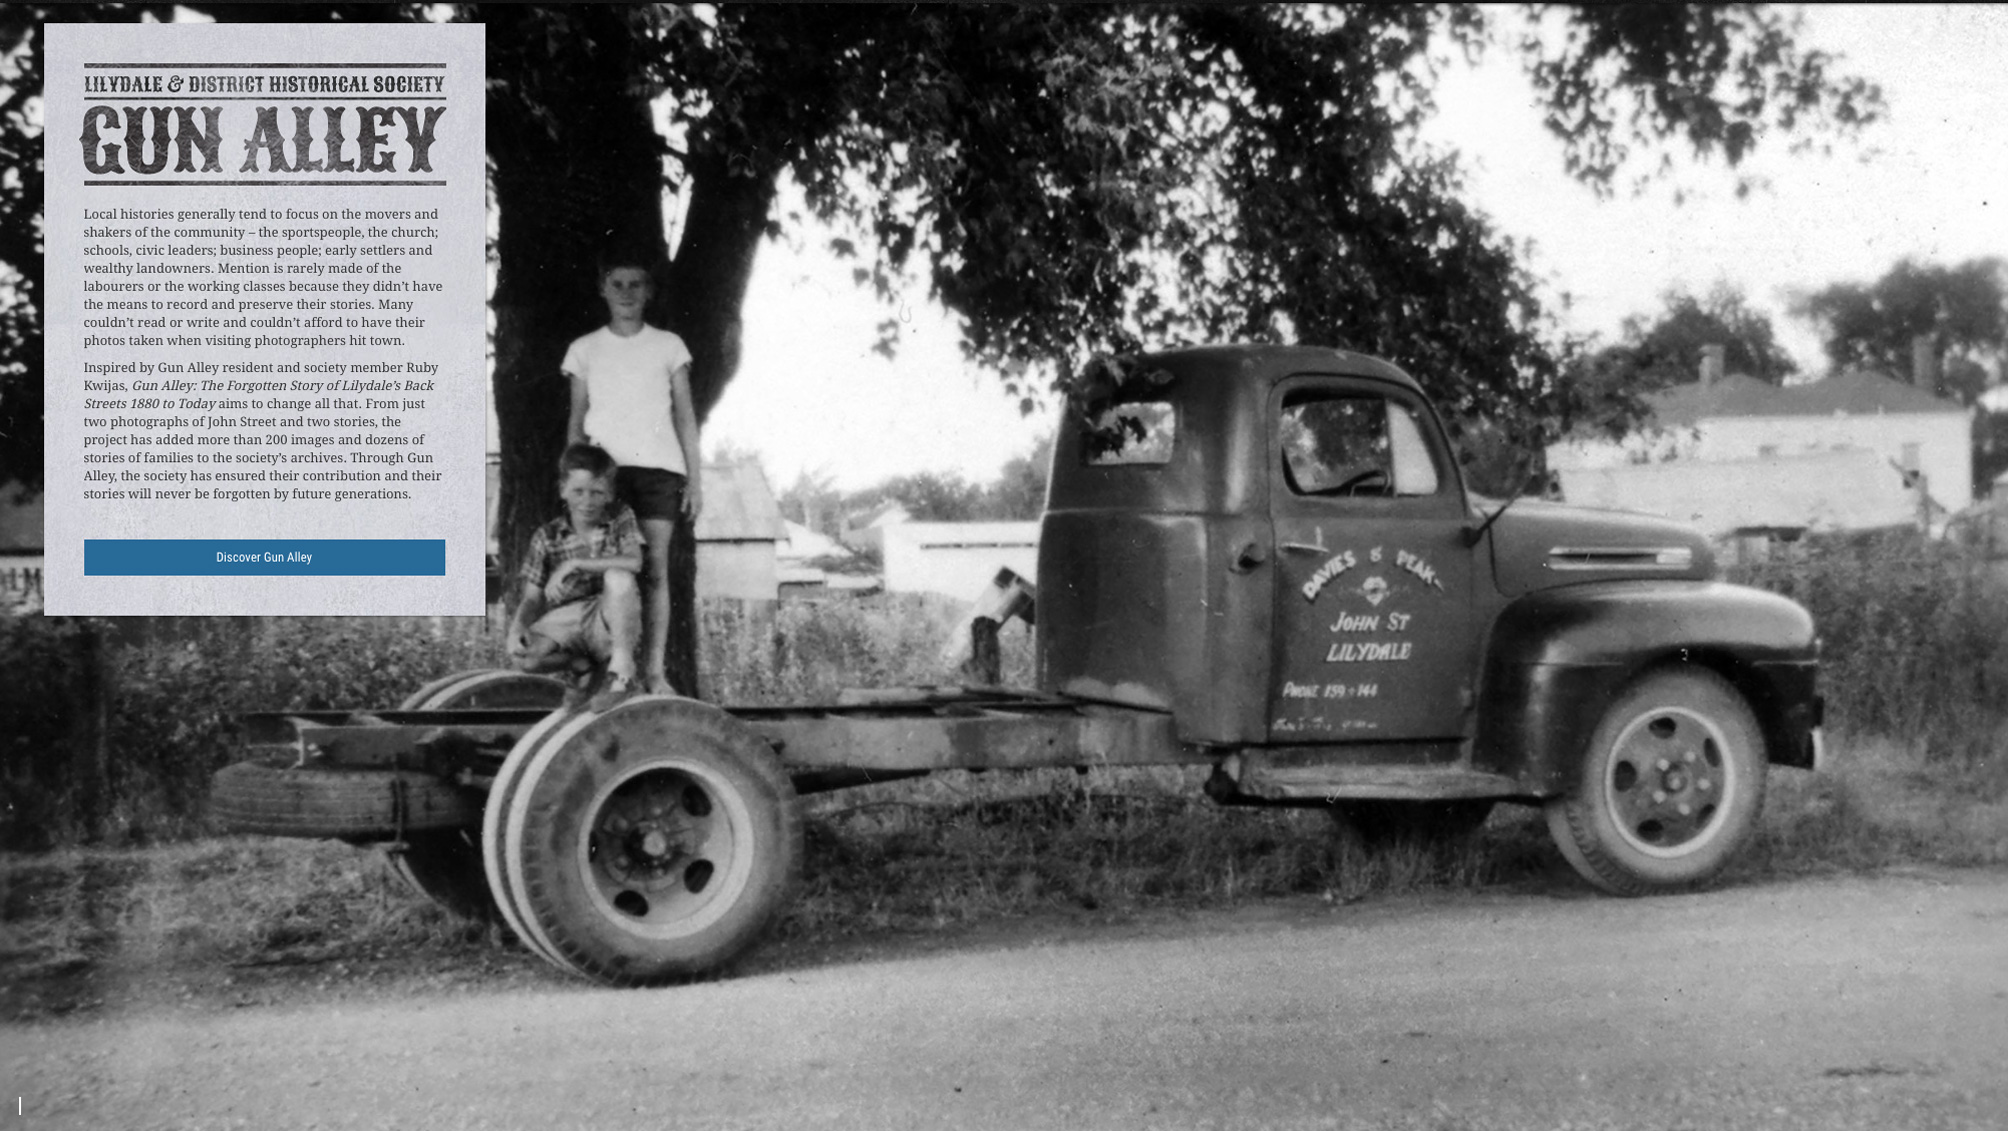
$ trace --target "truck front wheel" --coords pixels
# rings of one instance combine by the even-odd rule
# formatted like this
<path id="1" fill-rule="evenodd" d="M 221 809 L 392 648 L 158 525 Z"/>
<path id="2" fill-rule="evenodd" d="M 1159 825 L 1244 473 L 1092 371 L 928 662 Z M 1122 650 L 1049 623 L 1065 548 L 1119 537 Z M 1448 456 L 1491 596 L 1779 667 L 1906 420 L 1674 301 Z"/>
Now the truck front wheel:
<path id="1" fill-rule="evenodd" d="M 1636 895 L 1699 884 L 1717 875 L 1746 843 L 1755 829 L 1765 787 L 1765 755 L 1755 720 L 1742 698 L 1721 678 L 1704 670 L 1670 669 L 1649 674 L 1617 699 L 1600 720 L 1572 791 L 1546 803 L 1550 832 L 1568 862 L 1589 882 L 1613 894 Z"/>

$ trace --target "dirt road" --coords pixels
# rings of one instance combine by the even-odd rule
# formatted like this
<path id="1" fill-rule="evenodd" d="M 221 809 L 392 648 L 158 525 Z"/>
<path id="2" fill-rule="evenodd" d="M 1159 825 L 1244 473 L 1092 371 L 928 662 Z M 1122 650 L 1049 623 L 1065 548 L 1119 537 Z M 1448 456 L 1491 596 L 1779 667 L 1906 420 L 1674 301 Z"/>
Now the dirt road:
<path id="1" fill-rule="evenodd" d="M 0 1030 L 0 1131 L 52 1128 L 903 1128 L 1389 1127 L 1457 1131 L 1493 1128 L 2008 1128 L 2008 873 L 1945 872 L 1750 887 L 1678 898 L 1623 901 L 1581 895 L 1478 894 L 1342 907 L 1294 903 L 891 960 L 800 969 L 661 991 L 617 992 L 587 988 L 76 1022 Z"/>

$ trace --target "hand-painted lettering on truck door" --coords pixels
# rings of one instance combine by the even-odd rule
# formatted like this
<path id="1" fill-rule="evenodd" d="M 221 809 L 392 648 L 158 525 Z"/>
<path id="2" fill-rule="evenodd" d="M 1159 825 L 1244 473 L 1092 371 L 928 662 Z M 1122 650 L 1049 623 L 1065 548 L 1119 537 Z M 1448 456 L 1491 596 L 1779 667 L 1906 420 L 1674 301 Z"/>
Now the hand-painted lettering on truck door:
<path id="1" fill-rule="evenodd" d="M 1276 544 L 1275 640 L 1268 721 L 1272 740 L 1285 742 L 1400 741 L 1457 737 L 1465 726 L 1474 653 L 1471 599 L 1474 554 L 1463 545 L 1464 510 L 1441 436 L 1422 406 L 1395 390 L 1359 379 L 1304 377 L 1281 384 L 1273 402 L 1271 517 Z"/>

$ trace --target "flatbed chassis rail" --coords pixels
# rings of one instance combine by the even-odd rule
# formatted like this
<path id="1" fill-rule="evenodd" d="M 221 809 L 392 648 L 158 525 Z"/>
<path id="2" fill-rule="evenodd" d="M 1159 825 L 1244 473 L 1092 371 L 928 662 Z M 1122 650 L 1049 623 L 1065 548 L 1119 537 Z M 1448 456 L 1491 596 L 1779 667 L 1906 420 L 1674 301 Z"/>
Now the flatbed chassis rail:
<path id="1" fill-rule="evenodd" d="M 730 706 L 724 710 L 771 746 L 800 793 L 941 770 L 1166 764 L 1214 765 L 1219 754 L 1175 740 L 1170 715 L 1009 690 L 960 688 L 918 688 L 857 693 L 857 701 L 808 706 Z M 407 770 L 453 778 L 461 784 L 485 789 L 514 745 L 552 712 L 541 706 L 364 711 L 258 712 L 241 717 L 254 759 L 329 769 Z"/>

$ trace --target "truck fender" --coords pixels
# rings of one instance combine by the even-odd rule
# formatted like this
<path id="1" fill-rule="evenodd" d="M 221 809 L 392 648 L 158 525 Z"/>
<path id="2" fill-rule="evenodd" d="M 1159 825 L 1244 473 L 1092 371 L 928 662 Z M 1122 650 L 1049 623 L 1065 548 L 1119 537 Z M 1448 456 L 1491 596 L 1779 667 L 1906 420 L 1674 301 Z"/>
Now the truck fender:
<path id="1" fill-rule="evenodd" d="M 1722 676 L 1744 697 L 1757 717 L 1770 762 L 1810 768 L 1821 705 L 1814 687 L 1817 648 L 1811 616 L 1795 602 L 1776 594 L 1715 581 L 1634 580 L 1589 583 L 1530 592 L 1503 608 L 1489 633 L 1479 692 L 1473 759 L 1474 767 L 1516 777 L 1537 797 L 1566 791 L 1604 709 L 1640 674 L 1663 665 L 1698 664 Z"/>

